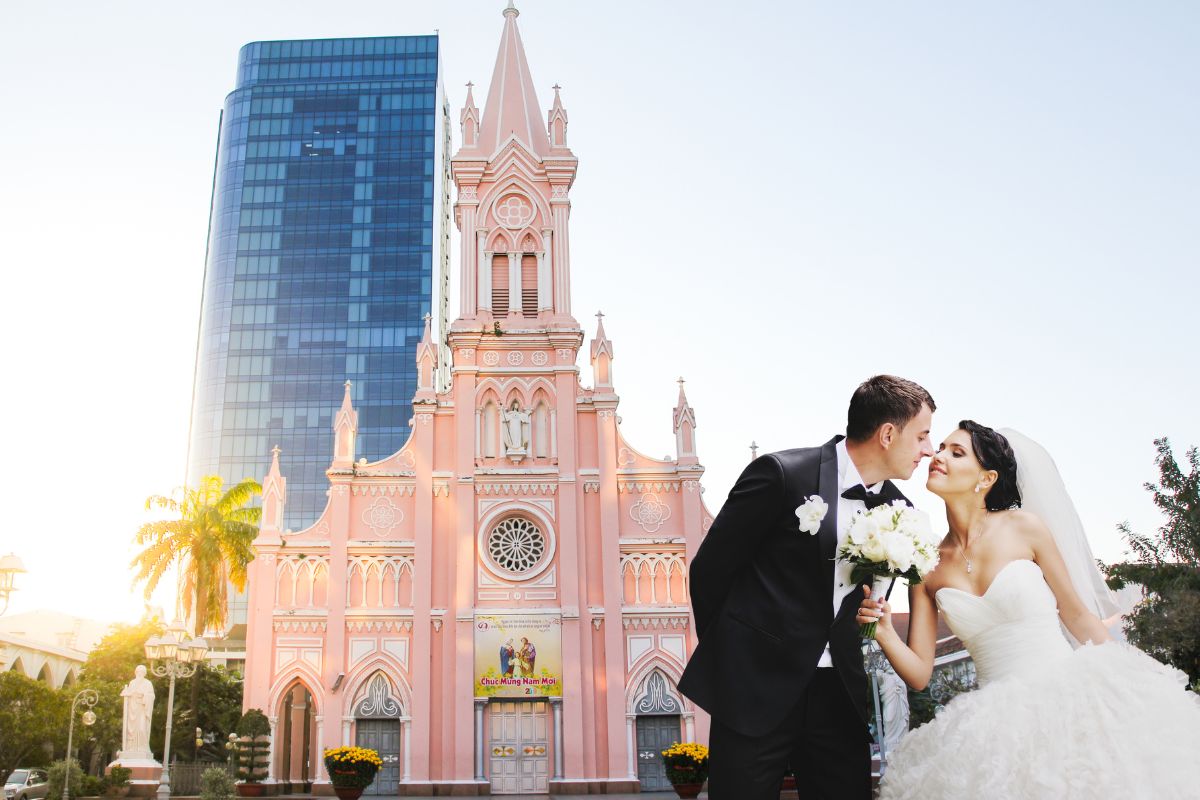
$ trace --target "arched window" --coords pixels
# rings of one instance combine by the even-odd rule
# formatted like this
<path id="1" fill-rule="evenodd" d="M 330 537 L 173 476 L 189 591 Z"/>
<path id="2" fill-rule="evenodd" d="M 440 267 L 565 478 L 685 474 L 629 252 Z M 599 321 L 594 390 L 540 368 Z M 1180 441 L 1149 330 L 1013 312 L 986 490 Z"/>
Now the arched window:
<path id="1" fill-rule="evenodd" d="M 495 316 L 505 316 L 509 309 L 509 261 L 507 253 L 493 253 L 491 268 L 492 284 L 492 311 Z"/>
<path id="2" fill-rule="evenodd" d="M 482 421 L 481 446 L 480 451 L 483 458 L 492 458 L 496 457 L 499 438 L 499 409 L 490 399 L 483 408 Z"/>
<path id="3" fill-rule="evenodd" d="M 534 410 L 532 422 L 533 429 L 532 433 L 534 453 L 536 458 L 547 458 L 549 453 L 549 413 L 544 401 L 539 401 Z"/>

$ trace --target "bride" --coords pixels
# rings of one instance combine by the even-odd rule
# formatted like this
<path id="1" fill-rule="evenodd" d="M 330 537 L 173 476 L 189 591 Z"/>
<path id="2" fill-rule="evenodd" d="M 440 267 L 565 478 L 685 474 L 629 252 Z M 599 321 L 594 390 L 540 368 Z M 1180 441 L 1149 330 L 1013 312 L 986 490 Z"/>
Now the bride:
<path id="1" fill-rule="evenodd" d="M 933 670 L 938 612 L 971 652 L 981 689 L 957 697 L 931 722 L 907 734 L 891 755 L 881 789 L 881 800 L 987 798 L 1148 798 L 1196 796 L 1194 735 L 1200 728 L 1200 700 L 1184 689 L 1184 675 L 1111 638 L 1101 619 L 1118 611 L 1092 558 L 1081 523 L 1052 460 L 1037 444 L 1013 431 L 1001 432 L 964 420 L 942 445 L 930 464 L 927 488 L 945 501 L 949 532 L 941 545 L 941 562 L 922 584 L 910 588 L 910 626 L 907 644 L 895 633 L 887 601 L 862 600 L 858 622 L 878 621 L 876 640 L 900 677 L 917 690 L 927 685 Z"/>

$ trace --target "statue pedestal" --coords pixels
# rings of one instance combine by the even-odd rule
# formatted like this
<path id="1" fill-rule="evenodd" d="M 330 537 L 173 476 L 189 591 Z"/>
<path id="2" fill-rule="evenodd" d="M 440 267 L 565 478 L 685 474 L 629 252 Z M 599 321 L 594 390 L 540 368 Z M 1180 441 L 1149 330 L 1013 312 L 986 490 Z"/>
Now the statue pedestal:
<path id="1" fill-rule="evenodd" d="M 106 767 L 106 772 L 114 766 L 121 766 L 131 770 L 129 797 L 155 797 L 160 781 L 162 770 L 162 765 L 151 757 L 146 756 L 130 758 L 119 755 L 117 759 Z"/>

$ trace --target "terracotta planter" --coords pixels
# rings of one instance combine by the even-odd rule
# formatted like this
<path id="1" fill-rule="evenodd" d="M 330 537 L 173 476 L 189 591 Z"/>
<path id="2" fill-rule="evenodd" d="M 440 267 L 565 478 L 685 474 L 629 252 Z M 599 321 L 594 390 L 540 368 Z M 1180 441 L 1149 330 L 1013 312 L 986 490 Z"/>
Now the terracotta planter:
<path id="1" fill-rule="evenodd" d="M 262 797 L 265 793 L 265 785 L 261 783 L 237 783 L 235 786 L 238 795 L 244 797 Z"/>
<path id="2" fill-rule="evenodd" d="M 679 798 L 697 798 L 703 786 L 703 783 L 681 783 L 672 785 Z"/>
<path id="3" fill-rule="evenodd" d="M 341 787 L 335 785 L 333 788 L 336 795 L 340 800 L 357 800 L 363 793 L 364 787 Z"/>

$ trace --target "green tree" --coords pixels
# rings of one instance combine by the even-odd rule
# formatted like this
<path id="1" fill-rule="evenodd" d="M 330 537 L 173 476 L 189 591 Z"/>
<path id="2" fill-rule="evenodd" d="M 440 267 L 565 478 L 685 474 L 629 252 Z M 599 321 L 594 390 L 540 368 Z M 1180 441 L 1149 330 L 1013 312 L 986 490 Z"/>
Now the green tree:
<path id="1" fill-rule="evenodd" d="M 246 505 L 262 491 L 259 483 L 248 478 L 225 490 L 221 477 L 213 475 L 202 479 L 198 488 L 183 488 L 179 498 L 152 495 L 146 502 L 146 509 L 158 508 L 172 511 L 178 518 L 147 523 L 138 530 L 134 541 L 145 548 L 130 563 L 138 569 L 134 582 L 145 582 L 144 593 L 147 600 L 169 568 L 178 560 L 182 571 L 182 598 L 184 612 L 194 623 L 194 634 L 209 629 L 223 630 L 227 619 L 229 582 L 239 591 L 245 590 L 248 563 L 254 559 L 252 543 L 257 533 L 262 508 Z"/>
<path id="2" fill-rule="evenodd" d="M 1109 586 L 1119 590 L 1129 583 L 1141 584 L 1150 596 L 1125 619 L 1124 630 L 1130 642 L 1162 661 L 1187 673 L 1193 685 L 1200 680 L 1200 453 L 1194 446 L 1186 451 L 1187 474 L 1176 460 L 1167 437 L 1154 440 L 1157 453 L 1155 459 L 1160 475 L 1158 483 L 1146 483 L 1145 487 L 1166 519 L 1154 535 L 1137 534 L 1126 521 L 1118 526 L 1134 556 L 1134 560 L 1106 567 Z"/>
<path id="3" fill-rule="evenodd" d="M 89 741 L 79 743 L 81 763 L 91 770 L 109 763 L 121 748 L 123 700 L 119 693 L 133 676 L 136 666 L 148 663 L 144 655 L 144 642 L 163 630 L 159 620 L 145 620 L 135 625 L 118 625 L 98 643 L 86 660 L 78 688 L 95 688 L 99 697 L 96 707 L 97 722 L 88 731 Z M 172 757 L 187 762 L 197 755 L 203 760 L 225 760 L 224 740 L 233 731 L 241 714 L 242 686 L 240 679 L 221 668 L 201 664 L 191 682 L 198 689 L 194 700 L 177 685 L 173 715 Z M 150 741 L 151 748 L 159 758 L 162 754 L 169 680 L 148 674 L 156 690 Z M 197 749 L 194 742 L 195 727 L 214 735 L 215 742 Z"/>
<path id="4" fill-rule="evenodd" d="M 133 676 L 136 665 L 147 664 L 144 654 L 144 645 L 147 639 L 161 632 L 163 625 L 157 620 L 145 620 L 134 625 L 118 624 L 103 638 L 89 654 L 82 669 L 80 683 L 76 690 L 88 688 L 97 691 L 98 701 L 93 710 L 97 718 L 95 724 L 87 729 L 87 740 L 80 742 L 79 756 L 81 764 L 90 771 L 109 763 L 121 747 L 122 725 L 124 704 L 120 692 Z M 166 699 L 166 689 L 164 682 L 147 675 L 155 685 L 156 698 Z"/>
<path id="5" fill-rule="evenodd" d="M 53 690 L 43 682 L 31 679 L 18 672 L 0 672 L 0 776 L 7 776 L 14 768 L 23 767 L 46 766 L 51 758 L 47 747 L 58 749 L 65 747 L 69 701 L 64 692 Z"/>

